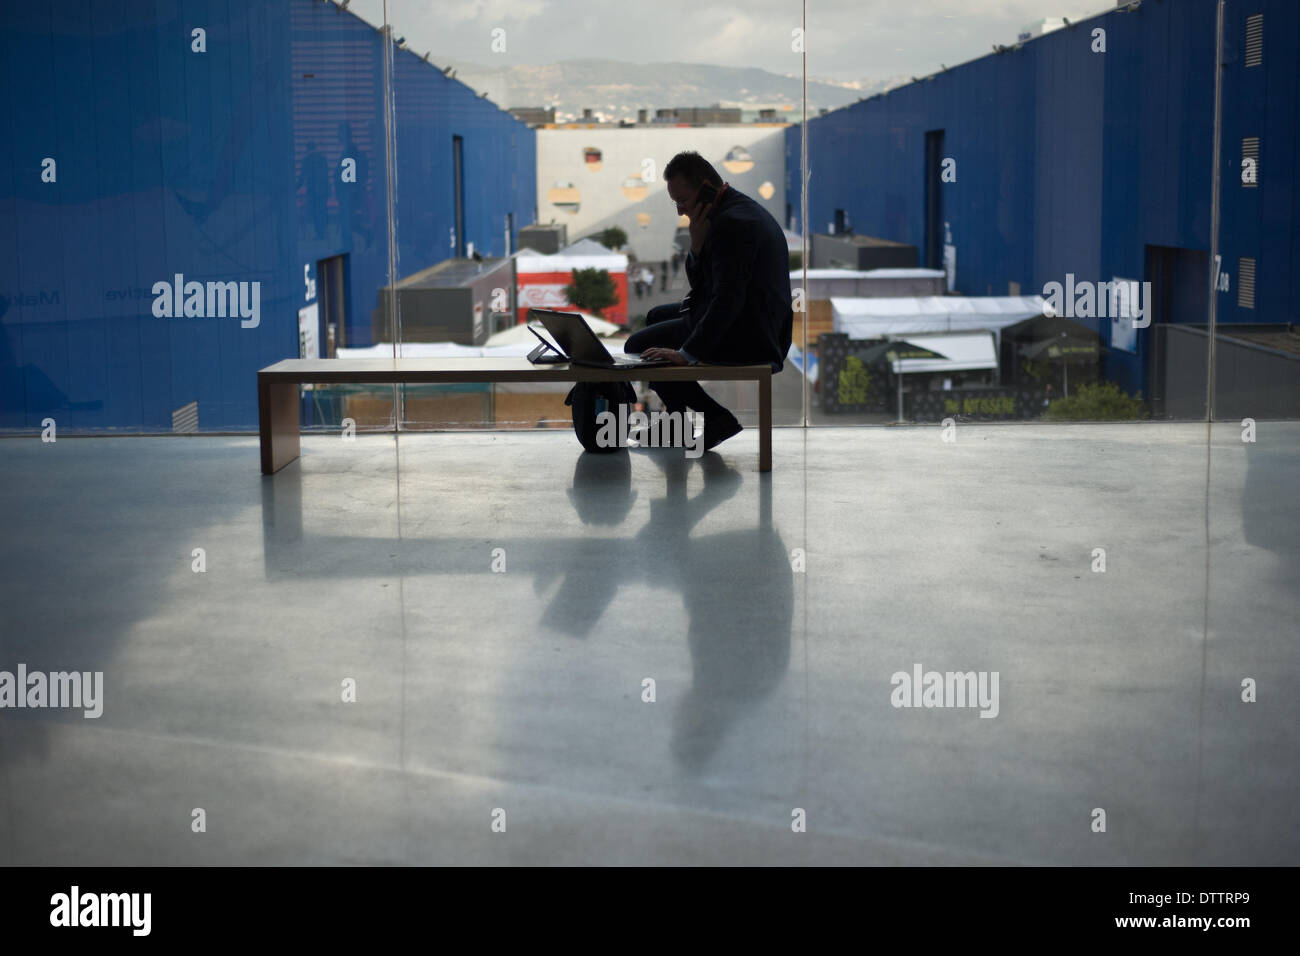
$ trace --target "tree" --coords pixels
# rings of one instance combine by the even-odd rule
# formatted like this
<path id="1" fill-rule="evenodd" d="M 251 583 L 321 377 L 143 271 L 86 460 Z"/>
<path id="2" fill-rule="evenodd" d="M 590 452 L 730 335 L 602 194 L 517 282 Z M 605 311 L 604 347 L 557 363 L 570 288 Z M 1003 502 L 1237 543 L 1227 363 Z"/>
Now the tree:
<path id="1" fill-rule="evenodd" d="M 597 234 L 596 238 L 599 243 L 608 248 L 616 252 L 628 244 L 628 237 L 625 231 L 616 226 L 611 226 Z"/>
<path id="2" fill-rule="evenodd" d="M 573 283 L 565 287 L 565 294 L 570 304 L 600 317 L 601 310 L 617 303 L 618 299 L 615 285 L 608 271 L 596 268 L 572 270 Z"/>

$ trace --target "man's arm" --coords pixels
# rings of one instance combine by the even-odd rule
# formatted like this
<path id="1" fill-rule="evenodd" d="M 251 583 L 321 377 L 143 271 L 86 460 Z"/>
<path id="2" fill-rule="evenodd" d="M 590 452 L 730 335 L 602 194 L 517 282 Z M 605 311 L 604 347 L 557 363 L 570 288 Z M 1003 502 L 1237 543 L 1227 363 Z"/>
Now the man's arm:
<path id="1" fill-rule="evenodd" d="M 709 254 L 712 267 L 708 292 L 710 297 L 704 311 L 679 352 L 709 360 L 722 339 L 741 313 L 750 287 L 757 251 L 754 235 L 746 223 L 723 220 L 713 224 L 709 242 Z"/>

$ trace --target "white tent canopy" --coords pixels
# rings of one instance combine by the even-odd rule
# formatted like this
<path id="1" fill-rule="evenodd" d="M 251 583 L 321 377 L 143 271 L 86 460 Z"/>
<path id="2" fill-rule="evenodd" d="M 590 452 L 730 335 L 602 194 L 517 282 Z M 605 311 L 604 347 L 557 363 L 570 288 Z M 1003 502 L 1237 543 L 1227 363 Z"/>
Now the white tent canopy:
<path id="1" fill-rule="evenodd" d="M 831 298 L 834 331 L 845 333 L 855 339 L 876 339 L 909 334 L 985 330 L 999 331 L 1003 328 L 1044 314 L 1046 303 L 1040 296 L 981 297 L 946 296 L 889 298 Z"/>
<path id="2" fill-rule="evenodd" d="M 534 347 L 538 341 L 528 330 L 524 322 L 505 329 L 489 337 L 484 343 L 484 347 L 490 347 L 519 344 L 529 344 Z M 578 312 L 596 335 L 603 338 L 628 331 L 623 327 L 618 325 L 585 313 Z M 529 323 L 546 335 L 540 322 Z"/>
<path id="3" fill-rule="evenodd" d="M 521 253 L 516 257 L 516 272 L 529 274 L 570 272 L 577 269 L 599 268 L 612 272 L 625 272 L 628 265 L 628 259 L 626 255 L 610 252 L 594 242 L 580 243 L 576 244 L 583 247 L 571 253 L 567 250 L 551 255 L 545 255 L 533 253 Z"/>
<path id="4" fill-rule="evenodd" d="M 533 338 L 531 344 L 524 343 L 491 347 L 487 346 L 470 346 L 449 342 L 406 342 L 397 347 L 396 358 L 440 358 L 526 356 L 538 342 Z M 395 354 L 393 343 L 379 343 L 368 347 L 342 347 L 337 349 L 337 357 L 341 359 L 354 358 L 393 358 Z"/>
<path id="5" fill-rule="evenodd" d="M 940 270 L 917 268 L 884 268 L 869 270 L 854 270 L 834 268 L 811 268 L 806 271 L 808 279 L 888 279 L 911 278 L 943 278 L 947 274 Z M 804 274 L 801 269 L 790 272 L 791 281 L 802 280 Z"/>
<path id="6" fill-rule="evenodd" d="M 557 254 L 573 256 L 580 255 L 589 255 L 604 256 L 615 255 L 614 251 L 595 240 L 591 238 L 583 238 L 561 249 Z"/>
<path id="7" fill-rule="evenodd" d="M 396 352 L 398 358 L 417 358 L 502 357 L 525 356 L 538 344 L 536 339 L 520 328 L 530 341 L 515 344 L 470 346 L 449 342 L 410 342 L 400 344 Z M 394 347 L 392 343 L 380 343 L 367 347 L 343 347 L 337 349 L 337 358 L 394 358 Z M 607 339 L 604 344 L 607 350 L 616 357 L 623 354 L 624 339 Z M 551 336 L 543 330 L 542 334 L 549 340 Z"/>

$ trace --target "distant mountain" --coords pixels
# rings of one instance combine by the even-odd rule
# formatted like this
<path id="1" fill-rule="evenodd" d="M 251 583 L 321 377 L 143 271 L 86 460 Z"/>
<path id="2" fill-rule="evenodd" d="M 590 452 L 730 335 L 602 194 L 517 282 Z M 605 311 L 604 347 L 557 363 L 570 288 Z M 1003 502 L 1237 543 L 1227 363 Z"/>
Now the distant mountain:
<path id="1" fill-rule="evenodd" d="M 777 114 L 798 121 L 801 93 L 801 77 L 782 75 L 761 69 L 678 63 L 633 64 L 603 59 L 581 59 L 540 66 L 518 65 L 503 69 L 462 61 L 451 61 L 458 79 L 503 108 L 533 106 L 556 107 L 558 122 L 580 117 L 584 109 L 591 109 L 596 117 L 606 121 L 635 120 L 638 109 L 647 109 L 652 118 L 656 109 L 682 107 L 735 106 L 750 107 L 791 105 L 794 110 Z M 908 82 L 905 76 L 882 80 L 847 82 L 808 79 L 809 116 L 815 116 L 820 108 L 834 109 Z"/>

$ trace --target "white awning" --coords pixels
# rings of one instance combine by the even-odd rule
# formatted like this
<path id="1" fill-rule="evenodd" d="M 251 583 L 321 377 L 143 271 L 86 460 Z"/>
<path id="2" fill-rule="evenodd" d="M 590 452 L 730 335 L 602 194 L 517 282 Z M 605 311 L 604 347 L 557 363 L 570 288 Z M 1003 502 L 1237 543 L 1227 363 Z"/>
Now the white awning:
<path id="1" fill-rule="evenodd" d="M 846 333 L 853 339 L 875 339 L 908 334 L 1002 329 L 1018 322 L 1044 314 L 1045 300 L 1040 296 L 989 297 L 928 296 L 922 297 L 868 298 L 831 298 L 834 331 Z"/>
<path id="2" fill-rule="evenodd" d="M 901 339 L 914 345 L 934 351 L 945 358 L 921 358 L 897 360 L 891 363 L 894 373 L 899 374 L 966 371 L 998 368 L 998 363 L 993 334 L 988 331 L 955 334 L 901 335 L 887 337 Z"/>

